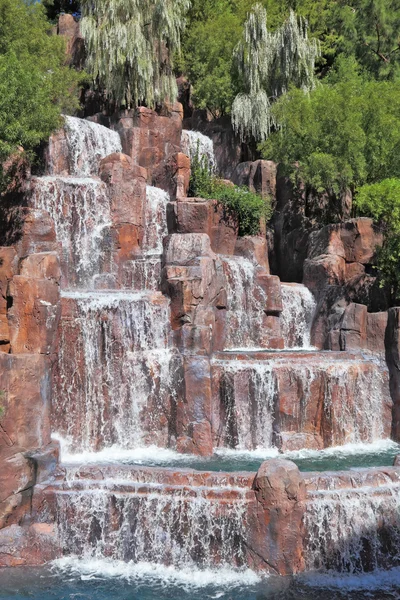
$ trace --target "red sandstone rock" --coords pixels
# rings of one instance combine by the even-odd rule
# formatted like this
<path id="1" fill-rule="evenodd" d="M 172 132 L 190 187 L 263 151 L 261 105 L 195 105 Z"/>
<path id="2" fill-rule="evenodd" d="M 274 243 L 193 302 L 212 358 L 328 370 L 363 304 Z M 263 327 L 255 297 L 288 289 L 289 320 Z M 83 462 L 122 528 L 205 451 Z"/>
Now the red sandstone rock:
<path id="1" fill-rule="evenodd" d="M 340 329 L 340 345 L 342 350 L 354 350 L 366 347 L 367 312 L 367 308 L 365 305 L 350 303 L 346 308 L 343 314 Z"/>
<path id="2" fill-rule="evenodd" d="M 40 566 L 61 556 L 61 549 L 58 542 L 56 533 L 55 524 L 37 523 L 30 526 L 23 527 L 16 525 L 12 525 L 4 529 L 0 530 L 0 567 L 33 566 Z"/>
<path id="3" fill-rule="evenodd" d="M 243 237 L 238 237 L 236 241 L 235 249 L 234 251 L 235 255 L 242 256 L 251 260 L 265 270 L 266 274 L 270 273 L 269 269 L 268 248 L 266 237 L 256 236 L 245 236 Z"/>
<path id="4" fill-rule="evenodd" d="M 185 198 L 188 192 L 190 179 L 190 158 L 183 153 L 179 152 L 169 157 L 166 158 L 153 173 L 152 178 L 152 185 L 162 188 L 169 193 L 171 199 L 180 198 Z"/>
<path id="5" fill-rule="evenodd" d="M 44 252 L 40 253 L 32 254 L 22 259 L 19 266 L 19 275 L 28 279 L 50 280 L 58 284 L 60 283 L 61 275 L 60 263 L 57 252 Z"/>
<path id="6" fill-rule="evenodd" d="M 315 259 L 307 259 L 304 263 L 304 269 L 303 282 L 311 291 L 316 292 L 323 289 L 328 286 L 338 286 L 344 284 L 346 264 L 344 258 L 337 255 L 322 255 Z"/>
<path id="7" fill-rule="evenodd" d="M 270 570 L 281 575 L 288 575 L 301 571 L 304 567 L 302 554 L 303 538 L 303 530 L 302 523 L 305 507 L 306 492 L 304 482 L 297 466 L 290 461 L 279 459 L 272 459 L 263 463 L 257 473 L 254 483 L 255 494 L 260 507 L 256 514 L 251 516 L 250 520 L 256 519 L 259 525 L 258 536 L 254 535 L 257 529 L 252 529 L 253 535 L 249 548 L 255 553 L 261 563 L 265 561 L 265 567 Z"/>
<path id="8" fill-rule="evenodd" d="M 147 169 L 148 177 L 147 182 L 150 184 L 154 183 L 169 192 L 171 184 L 168 166 L 162 176 L 165 166 L 174 155 L 180 152 L 180 144 L 182 129 L 182 106 L 177 103 L 168 107 L 164 107 L 164 117 L 145 107 L 140 107 L 134 111 L 127 111 L 121 114 L 117 127 L 121 137 L 123 151 L 131 157 L 134 163 Z"/>
<path id="9" fill-rule="evenodd" d="M 265 160 L 256 160 L 258 161 L 241 163 L 237 165 L 232 177 L 232 180 L 236 185 L 249 187 L 251 191 L 258 193 L 265 197 L 269 197 L 273 200 L 276 194 L 276 184 L 277 166 L 274 162 Z"/>
<path id="10" fill-rule="evenodd" d="M 198 233 L 202 233 L 206 234 L 210 237 L 211 247 L 214 252 L 226 255 L 231 255 L 234 253 L 235 245 L 238 233 L 238 223 L 236 218 L 225 208 L 221 204 L 214 200 L 204 200 L 200 198 L 185 198 L 178 201 L 174 207 L 174 230 L 181 234 Z"/>
<path id="11" fill-rule="evenodd" d="M 74 19 L 73 15 L 67 14 L 60 14 L 58 21 L 58 35 L 63 36 L 66 40 L 66 44 L 67 64 L 73 65 L 76 68 L 82 68 L 85 57 L 85 47 L 84 40 L 80 32 L 80 26 L 79 21 Z"/>
<path id="12" fill-rule="evenodd" d="M 388 312 L 381 312 L 377 313 L 367 313 L 366 336 L 366 341 L 368 349 L 373 352 L 385 355 L 385 342 L 386 330 L 388 322 Z"/>
<path id="13" fill-rule="evenodd" d="M 204 234 L 188 234 L 184 235 L 172 234 L 165 239 L 164 244 L 164 260 L 167 265 L 188 265 L 200 257 L 216 258 L 215 255 L 211 249 L 210 239 L 208 235 Z"/>
<path id="14" fill-rule="evenodd" d="M 45 279 L 34 279 L 18 275 L 9 283 L 8 295 L 12 300 L 12 306 L 7 312 L 9 326 L 11 349 L 12 353 L 49 354 L 55 352 L 55 334 L 58 325 L 60 304 L 59 306 L 60 291 L 58 283 Z"/>
<path id="15" fill-rule="evenodd" d="M 146 170 L 134 164 L 129 156 L 121 153 L 114 153 L 101 160 L 99 168 L 99 174 L 101 179 L 110 187 L 112 216 L 114 223 L 118 224 L 125 223 L 130 223 L 143 228 L 143 206 L 146 195 Z"/>
<path id="16" fill-rule="evenodd" d="M 47 446 L 50 442 L 50 374 L 51 364 L 49 358 L 39 354 L 32 355 L 26 354 L 20 355 L 0 354 L 0 388 L 3 392 L 2 402 L 4 410 L 4 415 L 1 419 L 0 450 L 12 446 L 29 450 Z"/>
<path id="17" fill-rule="evenodd" d="M 277 438 L 276 442 L 280 450 L 284 453 L 286 452 L 297 451 L 304 449 L 321 450 L 324 446 L 323 441 L 320 435 L 307 433 L 285 432 L 280 432 Z"/>
<path id="18" fill-rule="evenodd" d="M 43 210 L 21 207 L 9 210 L 8 219 L 8 223 L 2 226 L 7 228 L 6 235 L 7 244 L 14 246 L 18 255 L 22 257 L 32 254 L 44 252 L 57 252 L 59 249 L 59 245 L 56 239 L 54 224 L 51 218 L 47 212 Z"/>
<path id="19" fill-rule="evenodd" d="M 390 375 L 390 388 L 393 401 L 393 412 L 392 435 L 396 441 L 400 441 L 400 307 L 395 307 L 388 310 L 388 318 L 386 338 L 386 354 Z"/>

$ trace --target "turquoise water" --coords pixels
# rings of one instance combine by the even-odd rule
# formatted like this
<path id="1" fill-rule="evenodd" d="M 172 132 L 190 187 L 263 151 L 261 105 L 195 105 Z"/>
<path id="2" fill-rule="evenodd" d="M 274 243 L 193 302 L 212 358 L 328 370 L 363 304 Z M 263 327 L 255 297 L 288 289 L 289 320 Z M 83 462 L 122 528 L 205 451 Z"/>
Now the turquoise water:
<path id="1" fill-rule="evenodd" d="M 193 574 L 194 583 L 174 581 L 166 569 L 165 577 L 159 573 L 151 574 L 151 569 L 146 572 L 116 576 L 105 575 L 90 569 L 81 573 L 73 569 L 60 570 L 52 568 L 32 569 L 20 568 L 0 570 L 0 599 L 5 600 L 177 600 L 335 600 L 387 600 L 400 599 L 400 570 L 393 570 L 389 572 L 346 577 L 308 576 L 295 579 L 271 577 L 251 583 L 237 581 L 233 584 L 218 578 L 217 571 L 213 583 L 205 582 L 204 586 Z M 154 567 L 160 571 L 163 567 Z"/>
<path id="2" fill-rule="evenodd" d="M 279 457 L 294 461 L 301 471 L 315 471 L 346 470 L 354 468 L 388 466 L 393 465 L 394 459 L 400 452 L 400 445 L 390 440 L 382 440 L 371 444 L 355 444 L 318 451 L 304 450 L 282 454 L 275 449 L 248 451 L 220 449 L 212 458 L 203 458 L 190 455 L 182 455 L 171 450 L 158 448 L 154 446 L 129 450 L 120 449 L 115 447 L 96 453 L 71 454 L 67 452 L 62 452 L 63 463 L 71 464 L 123 464 L 178 468 L 188 468 L 205 471 L 221 471 L 225 472 L 244 471 L 251 471 L 256 472 L 262 463 L 266 460 Z"/>

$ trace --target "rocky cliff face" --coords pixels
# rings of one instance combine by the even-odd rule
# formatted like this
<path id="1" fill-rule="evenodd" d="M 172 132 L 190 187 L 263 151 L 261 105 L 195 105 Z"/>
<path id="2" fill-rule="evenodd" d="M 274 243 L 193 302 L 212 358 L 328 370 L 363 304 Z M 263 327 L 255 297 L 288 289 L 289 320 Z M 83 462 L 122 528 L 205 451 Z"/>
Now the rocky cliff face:
<path id="1" fill-rule="evenodd" d="M 29 179 L 23 199 L 9 209 L 1 230 L 0 278 L 0 565 L 40 564 L 66 552 L 93 554 L 95 548 L 116 559 L 175 560 L 178 547 L 180 565 L 197 560 L 203 565 L 247 565 L 273 573 L 288 574 L 318 567 L 316 524 L 351 513 L 351 498 L 356 495 L 368 514 L 372 548 L 368 560 L 387 567 L 376 542 L 382 532 L 396 547 L 394 509 L 386 489 L 398 494 L 398 467 L 350 474 L 301 474 L 292 462 L 279 459 L 265 462 L 257 473 L 215 473 L 116 465 L 66 466 L 51 433 L 57 433 L 75 454 L 147 448 L 152 445 L 187 454 L 209 457 L 217 450 L 315 450 L 350 443 L 368 443 L 399 435 L 399 323 L 397 309 L 373 313 L 374 281 L 369 269 L 381 237 L 369 219 L 358 219 L 308 232 L 283 220 L 273 248 L 271 236 L 238 237 L 238 221 L 215 201 L 187 197 L 190 171 L 190 157 L 182 151 L 182 107 L 177 104 L 157 112 L 142 108 L 110 120 L 99 114 L 89 121 L 68 117 L 62 130 L 53 135 L 48 146 L 46 175 Z M 233 180 L 274 198 L 284 218 L 288 211 L 275 165 L 265 160 L 231 165 Z M 331 530 L 325 535 L 324 566 L 331 564 L 340 548 L 362 548 L 362 537 L 348 520 L 346 535 Z M 293 274 L 285 286 L 270 270 L 271 263 L 275 272 Z M 74 48 L 77 31 L 68 30 Z M 150 529 L 155 546 L 145 542 Z M 373 499 L 368 499 L 367 486 L 374 488 Z"/>

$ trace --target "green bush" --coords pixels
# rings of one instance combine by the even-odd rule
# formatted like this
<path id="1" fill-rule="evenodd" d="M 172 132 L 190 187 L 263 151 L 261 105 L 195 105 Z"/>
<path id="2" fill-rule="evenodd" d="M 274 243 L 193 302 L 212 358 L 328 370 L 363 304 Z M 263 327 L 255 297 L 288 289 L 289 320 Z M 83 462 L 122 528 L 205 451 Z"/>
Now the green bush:
<path id="1" fill-rule="evenodd" d="M 359 72 L 355 60 L 340 60 L 336 69 L 327 79 L 309 94 L 304 94 L 301 90 L 293 89 L 276 103 L 274 108 L 275 118 L 282 126 L 261 147 L 263 157 L 283 164 L 287 172 L 319 192 L 337 195 L 349 188 L 353 191 L 362 185 L 376 182 L 392 176 L 400 177 L 400 86 L 400 82 L 372 81 Z"/>
<path id="2" fill-rule="evenodd" d="M 377 183 L 363 186 L 358 190 L 355 203 L 360 214 L 371 217 L 379 224 L 384 233 L 384 243 L 377 253 L 377 263 L 376 267 L 379 273 L 381 286 L 389 290 L 392 303 L 400 302 L 400 179 L 390 178 Z"/>
<path id="3" fill-rule="evenodd" d="M 44 8 L 41 4 L 35 4 L 22 0 L 0 0 L 0 161 L 3 161 L 22 146 L 28 156 L 32 157 L 36 147 L 52 133 L 62 123 L 61 112 L 72 112 L 79 107 L 77 89 L 84 76 L 65 65 L 65 41 L 59 36 L 51 35 L 51 26 L 46 18 Z"/>
<path id="4" fill-rule="evenodd" d="M 189 196 L 216 200 L 229 210 L 237 217 L 239 224 L 239 236 L 252 235 L 258 235 L 260 228 L 260 222 L 263 218 L 267 222 L 270 218 L 272 213 L 270 201 L 244 187 L 235 186 L 219 178 L 214 175 L 206 157 L 200 158 L 198 153 L 192 158 L 191 171 L 191 177 L 189 191 Z"/>

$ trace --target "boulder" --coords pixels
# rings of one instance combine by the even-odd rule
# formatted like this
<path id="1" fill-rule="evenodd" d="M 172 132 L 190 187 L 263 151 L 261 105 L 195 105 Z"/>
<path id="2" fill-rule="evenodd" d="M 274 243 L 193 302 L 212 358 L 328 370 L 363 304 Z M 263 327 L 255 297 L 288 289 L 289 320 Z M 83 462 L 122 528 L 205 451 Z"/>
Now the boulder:
<path id="1" fill-rule="evenodd" d="M 62 552 L 60 547 L 55 525 L 43 523 L 36 523 L 29 526 L 20 526 L 15 524 L 0 530 L 0 567 L 35 566 L 40 566 L 61 556 Z"/>
<path id="2" fill-rule="evenodd" d="M 239 163 L 236 167 L 233 173 L 232 178 L 233 183 L 239 186 L 247 186 L 252 192 L 256 192 L 264 197 L 269 197 L 274 202 L 276 194 L 276 187 L 277 165 L 273 161 L 263 160 L 258 160 L 253 162 L 249 162 Z"/>
<path id="3" fill-rule="evenodd" d="M 212 250 L 209 236 L 205 234 L 190 233 L 185 235 L 173 234 L 164 239 L 164 262 L 168 265 L 178 265 L 187 266 L 200 257 L 216 258 Z"/>
<path id="4" fill-rule="evenodd" d="M 37 279 L 16 275 L 10 283 L 8 290 L 8 297 L 12 300 L 12 305 L 7 314 L 8 320 L 11 350 L 14 354 L 52 354 L 56 348 L 56 334 L 60 313 L 60 289 L 57 282 L 46 279 Z"/>
<path id="5" fill-rule="evenodd" d="M 302 523 L 305 509 L 306 491 L 303 479 L 298 468 L 293 462 L 281 459 L 271 459 L 263 463 L 257 473 L 253 487 L 260 508 L 254 516 L 259 522 L 259 535 L 251 540 L 251 548 L 261 561 L 265 562 L 270 570 L 281 575 L 287 575 L 296 573 L 302 570 L 304 566 L 302 553 L 303 547 L 303 527 Z"/>
<path id="6" fill-rule="evenodd" d="M 180 152 L 183 112 L 181 104 L 176 103 L 169 105 L 164 105 L 159 113 L 145 107 L 140 107 L 135 110 L 121 112 L 116 128 L 120 135 L 124 153 L 129 155 L 135 164 L 145 168 L 147 172 L 147 184 L 156 185 L 167 191 L 171 191 L 171 167 L 168 162 Z"/>
<path id="7" fill-rule="evenodd" d="M 215 200 L 206 200 L 199 198 L 182 198 L 176 204 L 172 205 L 173 216 L 170 216 L 170 228 L 172 231 L 184 234 L 195 233 L 204 233 L 208 235 L 210 239 L 211 247 L 214 252 L 226 255 L 233 255 L 238 234 L 238 222 L 236 217 L 220 203 Z"/>
<path id="8" fill-rule="evenodd" d="M 269 267 L 268 248 L 267 238 L 259 236 L 244 236 L 237 238 L 234 251 L 234 255 L 242 256 L 250 260 L 255 264 L 263 268 L 267 275 L 270 273 Z"/>

